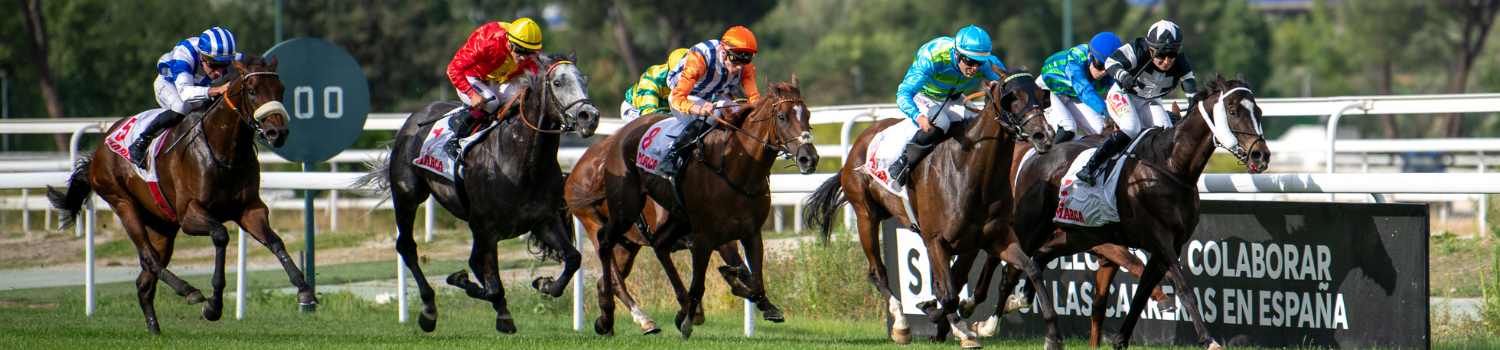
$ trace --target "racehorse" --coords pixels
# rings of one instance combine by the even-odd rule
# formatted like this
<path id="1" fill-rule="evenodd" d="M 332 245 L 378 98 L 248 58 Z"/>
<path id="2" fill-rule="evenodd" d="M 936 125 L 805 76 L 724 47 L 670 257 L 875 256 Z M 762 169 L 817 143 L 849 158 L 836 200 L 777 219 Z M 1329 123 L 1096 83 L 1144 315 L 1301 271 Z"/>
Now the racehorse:
<path id="1" fill-rule="evenodd" d="M 649 200 L 636 227 L 625 232 L 625 237 L 614 246 L 615 262 L 610 266 L 618 277 L 612 286 L 598 284 L 599 296 L 615 295 L 631 313 L 633 321 L 641 327 L 642 333 L 647 335 L 659 333 L 661 329 L 636 303 L 625 282 L 633 268 L 633 264 L 641 246 L 662 247 L 654 250 L 660 263 L 671 264 L 670 253 L 686 249 L 692 245 L 692 236 L 687 234 L 675 242 L 655 242 L 662 233 L 652 234 L 669 220 L 666 209 Z M 601 193 L 605 155 L 612 154 L 620 143 L 614 140 L 620 134 L 615 134 L 589 148 L 577 161 L 567 179 L 564 197 L 572 204 L 589 200 L 585 197 L 591 193 Z M 582 224 L 596 250 L 601 249 L 597 233 L 607 220 L 609 211 L 607 202 L 599 199 L 590 206 L 570 206 L 569 210 Z M 734 240 L 716 249 L 727 265 L 719 269 L 730 286 L 742 286 L 749 279 L 748 270 L 743 268 L 743 259 L 739 253 L 740 245 Z M 692 318 L 695 325 L 703 325 L 705 318 L 701 304 L 693 313 Z M 686 225 L 675 225 L 676 229 L 687 230 Z M 605 335 L 610 335 L 613 330 L 607 330 Z"/>
<path id="2" fill-rule="evenodd" d="M 945 342 L 948 331 L 955 327 L 963 347 L 980 347 L 977 336 L 968 330 L 956 313 L 961 304 L 958 293 L 979 250 L 1025 268 L 1032 281 L 1041 281 L 1040 271 L 1023 252 L 1010 225 L 1013 203 L 1010 182 L 1004 180 L 1008 174 L 1015 140 L 1028 141 L 1045 151 L 1051 147 L 1052 133 L 1042 116 L 1047 98 L 1024 68 L 1009 72 L 994 68 L 1005 84 L 984 91 L 988 97 L 978 117 L 954 123 L 953 139 L 939 144 L 925 165 L 911 169 L 910 206 L 859 169 L 867 164 L 867 157 L 848 156 L 841 172 L 820 186 L 806 202 L 807 224 L 826 236 L 832 228 L 831 217 L 845 202 L 852 205 L 861 242 L 869 264 L 868 277 L 888 303 L 894 321 L 891 338 L 902 345 L 911 342 L 911 332 L 902 313 L 902 304 L 889 289 L 879 241 L 879 221 L 895 216 L 907 227 L 919 227 L 931 267 L 933 292 L 940 306 L 925 303 L 924 311 L 937 326 L 939 333 L 930 339 Z M 907 119 L 882 120 L 865 130 L 850 149 L 848 155 L 865 155 L 875 134 Z M 1061 334 L 1056 325 L 1054 311 L 1043 308 L 1050 330 L 1046 345 L 1048 349 L 1061 348 Z M 911 222 L 906 207 L 915 212 L 917 223 Z M 1040 283 L 1032 283 L 1040 291 Z"/>
<path id="3" fill-rule="evenodd" d="M 562 132 L 577 131 L 584 137 L 592 136 L 598 124 L 598 111 L 588 100 L 587 79 L 573 63 L 576 55 L 537 55 L 538 67 L 546 67 L 544 72 L 529 72 L 516 79 L 523 90 L 497 114 L 494 129 L 464 151 L 464 163 L 455 181 L 416 166 L 425 136 L 445 114 L 461 106 L 459 102 L 441 101 L 428 103 L 414 112 L 396 136 L 390 157 L 359 182 L 387 190 L 394 206 L 398 231 L 396 250 L 416 280 L 424 306 L 419 318 L 419 326 L 426 332 L 433 332 L 437 319 L 434 290 L 428 283 L 420 266 L 412 228 L 418 206 L 432 196 L 457 218 L 468 222 L 473 238 L 469 264 L 480 283 L 471 282 L 467 271 L 462 270 L 449 275 L 447 283 L 461 288 L 472 298 L 490 301 L 497 313 L 496 330 L 505 334 L 515 334 L 516 327 L 506 302 L 504 288 L 499 274 L 497 242 L 531 232 L 529 244 L 538 250 L 537 259 L 562 261 L 564 268 L 558 278 L 542 277 L 533 281 L 533 288 L 553 297 L 559 296 L 579 267 L 581 256 L 573 245 L 572 225 L 563 209 L 562 193 L 564 178 L 556 159 Z"/>
<path id="4" fill-rule="evenodd" d="M 229 81 L 229 89 L 205 110 L 191 114 L 162 138 L 174 145 L 157 156 L 158 184 L 149 184 L 137 175 L 133 164 L 107 147 L 99 147 L 92 157 L 79 160 L 64 192 L 49 187 L 48 196 L 53 206 L 59 209 L 63 227 L 72 226 L 90 192 L 95 192 L 111 206 L 137 250 L 142 270 L 136 281 L 138 298 L 150 334 L 160 334 L 153 302 L 159 278 L 191 305 L 206 301 L 201 292 L 168 270 L 178 229 L 191 236 L 209 236 L 215 248 L 215 268 L 211 283 L 214 291 L 203 308 L 203 318 L 213 322 L 220 318 L 223 302 L 225 250 L 230 238 L 223 222 L 234 221 L 278 258 L 298 292 L 298 302 L 305 305 L 318 303 L 315 294 L 285 250 L 284 244 L 268 223 L 269 210 L 259 197 L 260 175 L 255 139 L 261 136 L 271 147 L 280 147 L 287 139 L 287 115 L 280 101 L 285 90 L 276 72 L 277 60 L 273 58 L 268 61 L 257 55 L 244 54 L 222 80 Z M 113 123 L 106 134 L 131 125 L 131 117 Z M 153 196 L 151 185 L 161 190 L 160 199 Z"/>
<path id="5" fill-rule="evenodd" d="M 1252 174 L 1267 170 L 1270 154 L 1259 123 L 1262 115 L 1244 78 L 1241 74 L 1235 81 L 1218 76 L 1202 85 L 1191 100 L 1188 114 L 1174 127 L 1141 134 L 1134 150 L 1121 157 L 1120 186 L 1114 190 L 1118 200 L 1120 222 L 1097 227 L 1086 227 L 1052 222 L 1057 206 L 1060 185 L 1076 155 L 1096 144 L 1080 142 L 1065 142 L 1047 154 L 1034 156 L 1017 175 L 1018 201 L 1038 204 L 1017 208 L 1015 226 L 1019 235 L 1042 244 L 1034 256 L 1039 266 L 1057 256 L 1081 252 L 1106 243 L 1142 249 L 1152 256 L 1145 267 L 1129 310 L 1114 345 L 1117 350 L 1127 348 L 1133 329 L 1147 303 L 1148 293 L 1140 293 L 1140 288 L 1157 285 L 1165 277 L 1170 279 L 1180 304 L 1193 322 L 1201 346 L 1210 349 L 1221 348 L 1203 324 L 1196 294 L 1183 276 L 1178 261 L 1182 246 L 1188 242 L 1199 221 L 1199 194 L 1196 183 L 1216 147 L 1227 148 Z M 1055 229 L 1061 229 L 1064 235 L 1052 238 Z"/>
<path id="6" fill-rule="evenodd" d="M 648 199 L 667 209 L 671 216 L 683 220 L 667 220 L 655 242 L 674 242 L 691 231 L 694 243 L 690 247 L 693 277 L 690 288 L 684 288 L 672 263 L 662 265 L 672 284 L 680 306 L 674 322 L 685 338 L 691 337 L 693 323 L 688 315 L 699 306 L 704 290 L 704 279 L 712 250 L 737 240 L 744 248 L 751 275 L 742 288 L 732 288 L 731 292 L 755 303 L 767 321 L 780 322 L 785 318 L 766 296 L 762 274 L 763 244 L 760 229 L 770 212 L 769 175 L 776 156 L 795 157 L 795 165 L 804 175 L 815 170 L 818 159 L 808 124 L 810 114 L 802 100 L 798 79 L 793 75 L 791 83 L 768 84 L 769 92 L 753 105 L 746 106 L 738 113 L 725 113 L 731 120 L 723 121 L 707 135 L 704 142 L 692 153 L 678 182 L 651 174 L 635 165 L 643 137 L 656 122 L 669 117 L 661 114 L 644 116 L 620 130 L 619 145 L 605 156 L 603 186 L 597 191 L 576 196 L 568 203 L 572 209 L 591 207 L 602 201 L 608 202 L 609 218 L 597 234 L 600 247 L 612 247 L 625 241 L 625 233 L 640 217 Z M 600 296 L 601 315 L 594 324 L 597 334 L 611 334 L 613 327 L 614 298 Z M 618 281 L 614 269 L 604 269 L 600 286 L 610 286 Z M 615 261 L 615 249 L 599 249 L 600 261 Z M 653 248 L 660 255 L 665 254 L 665 248 L 659 245 Z M 690 230 L 676 229 L 675 225 L 689 225 Z"/>

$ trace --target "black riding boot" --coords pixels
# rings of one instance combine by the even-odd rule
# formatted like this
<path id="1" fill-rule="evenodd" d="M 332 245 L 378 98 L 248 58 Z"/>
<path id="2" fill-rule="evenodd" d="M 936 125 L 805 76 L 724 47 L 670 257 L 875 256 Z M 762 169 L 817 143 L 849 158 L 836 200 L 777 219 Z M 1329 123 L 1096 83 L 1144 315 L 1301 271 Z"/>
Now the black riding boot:
<path id="1" fill-rule="evenodd" d="M 1079 180 L 1091 186 L 1096 185 L 1095 177 L 1098 173 L 1104 162 L 1111 158 L 1130 144 L 1132 138 L 1125 133 L 1120 131 L 1116 131 L 1108 136 L 1103 143 L 1084 166 L 1077 174 Z"/>
<path id="2" fill-rule="evenodd" d="M 145 169 L 147 165 L 147 159 L 151 156 L 147 152 L 152 140 L 160 136 L 164 130 L 181 122 L 184 116 L 177 112 L 169 109 L 163 112 L 153 120 L 150 124 L 146 125 L 139 138 L 127 148 L 130 155 L 130 159 L 138 168 Z"/>
<path id="3" fill-rule="evenodd" d="M 911 169 L 922 161 L 935 147 L 941 139 L 944 130 L 934 127 L 930 130 L 926 131 L 919 131 L 907 145 L 903 156 L 888 168 L 888 174 L 891 174 L 895 185 L 899 185 L 904 186 L 907 182 Z"/>
<path id="4" fill-rule="evenodd" d="M 1064 130 L 1060 128 L 1055 132 L 1053 143 L 1055 145 L 1060 144 L 1064 142 L 1072 141 L 1076 136 L 1076 132 L 1069 130 Z"/>
<path id="5" fill-rule="evenodd" d="M 461 139 L 470 135 L 478 120 L 484 116 L 482 112 L 471 110 L 466 113 L 460 113 L 453 115 L 449 120 L 448 125 L 454 136 L 447 141 L 444 149 L 450 158 L 457 158 Z"/>
<path id="6" fill-rule="evenodd" d="M 663 173 L 673 177 L 680 175 L 681 171 L 684 167 L 685 163 L 684 158 L 688 154 L 695 148 L 697 139 L 701 137 L 707 130 L 707 123 L 701 118 L 694 120 L 685 127 L 682 132 L 674 142 L 669 153 L 662 159 L 663 163 L 659 168 Z"/>

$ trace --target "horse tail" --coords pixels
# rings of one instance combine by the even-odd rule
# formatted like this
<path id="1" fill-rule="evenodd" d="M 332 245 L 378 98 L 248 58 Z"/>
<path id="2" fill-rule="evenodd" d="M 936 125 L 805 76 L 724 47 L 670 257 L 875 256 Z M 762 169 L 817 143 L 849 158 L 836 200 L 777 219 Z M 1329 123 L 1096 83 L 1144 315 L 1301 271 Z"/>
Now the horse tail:
<path id="1" fill-rule="evenodd" d="M 357 188 L 372 188 L 381 199 L 364 215 L 369 215 L 386 202 L 392 200 L 389 177 L 390 158 L 389 153 L 383 153 L 368 159 L 363 163 L 370 169 L 369 173 L 358 178 L 351 187 Z"/>
<path id="2" fill-rule="evenodd" d="M 564 250 L 560 248 L 573 247 L 576 243 L 576 234 L 574 222 L 571 220 L 572 216 L 566 209 L 560 208 L 558 215 L 563 229 L 561 233 L 563 236 L 561 241 L 566 242 L 566 247 L 553 247 L 547 244 L 543 237 L 541 232 L 532 232 L 528 235 L 528 250 L 536 259 L 544 261 L 549 260 L 560 262 L 564 262 Z"/>
<path id="3" fill-rule="evenodd" d="M 848 201 L 843 192 L 840 173 L 836 173 L 816 189 L 808 199 L 804 206 L 805 224 L 809 227 L 819 231 L 824 240 L 828 238 L 832 227 L 832 219 L 835 213 Z"/>
<path id="4" fill-rule="evenodd" d="M 47 186 L 47 196 L 53 207 L 59 209 L 59 217 L 61 224 L 60 229 L 65 229 L 71 227 L 76 223 L 76 219 L 86 200 L 93 191 L 88 182 L 91 157 L 87 155 L 76 161 L 74 172 L 70 175 L 66 192 L 60 191 L 51 186 Z"/>

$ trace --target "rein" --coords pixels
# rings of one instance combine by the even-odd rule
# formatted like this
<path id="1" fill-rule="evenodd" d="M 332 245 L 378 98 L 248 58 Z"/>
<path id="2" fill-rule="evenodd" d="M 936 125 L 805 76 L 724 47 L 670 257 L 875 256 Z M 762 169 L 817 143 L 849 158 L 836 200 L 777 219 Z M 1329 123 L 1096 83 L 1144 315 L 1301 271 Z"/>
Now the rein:
<path id="1" fill-rule="evenodd" d="M 1029 141 L 1029 136 L 1020 129 L 1037 116 L 1033 111 L 1041 109 L 1037 101 L 1033 101 L 1018 113 L 1014 113 L 999 105 L 999 99 L 991 96 L 988 88 L 983 91 L 967 95 L 963 100 L 964 109 L 977 114 L 982 113 L 983 109 L 978 109 L 969 106 L 968 102 L 980 96 L 986 96 L 985 107 L 992 106 L 1000 112 L 994 119 L 1011 133 L 1017 141 Z M 1034 76 L 1030 73 L 1016 73 L 1003 79 L 1001 97 L 1018 90 L 1017 89 L 1008 88 L 1009 83 L 1016 78 Z M 1025 118 L 1017 117 L 1024 114 Z"/>
<path id="2" fill-rule="evenodd" d="M 550 129 L 544 130 L 531 123 L 526 117 L 524 108 L 520 108 L 518 111 L 519 118 L 529 127 L 538 132 L 554 134 L 560 134 L 575 130 L 574 123 L 570 123 L 567 117 L 561 118 L 563 122 L 562 128 L 554 130 Z M 562 104 L 555 99 L 555 94 L 552 94 L 551 88 L 544 89 L 544 98 L 550 102 L 556 109 L 560 113 L 566 116 L 567 110 L 584 103 L 591 104 L 590 98 L 581 98 L 573 101 L 566 105 Z M 529 91 L 529 87 L 524 87 L 520 93 L 510 99 L 498 115 L 504 116 L 519 98 L 524 101 L 523 97 Z M 573 62 L 564 60 L 555 62 L 548 67 L 546 74 L 546 78 L 543 84 L 547 84 L 554 69 L 562 64 L 574 65 Z"/>
<path id="3" fill-rule="evenodd" d="M 250 77 L 259 76 L 272 76 L 279 77 L 277 72 L 253 72 L 240 77 L 236 83 L 241 87 L 234 92 L 212 101 L 203 114 L 192 127 L 198 130 L 198 135 L 204 139 L 204 144 L 209 152 L 209 157 L 216 166 L 227 169 L 237 169 L 246 168 L 259 164 L 227 165 L 215 157 L 213 150 L 206 137 L 206 128 L 202 122 L 208 118 L 208 112 L 214 110 L 220 102 L 228 104 L 238 119 L 251 127 L 256 135 L 264 138 L 264 129 L 258 123 L 266 118 L 277 110 L 284 110 L 278 101 L 272 101 L 261 107 L 275 103 L 269 110 L 263 108 L 256 111 L 254 117 L 234 105 L 232 97 L 242 94 Z M 184 133 L 166 150 L 161 153 L 170 153 L 188 134 Z"/>
<path id="4" fill-rule="evenodd" d="M 1247 88 L 1239 87 L 1218 93 L 1217 103 L 1213 103 L 1212 114 L 1203 105 L 1209 103 L 1205 100 L 1199 103 L 1197 108 L 1201 116 L 1211 129 L 1215 146 L 1227 150 L 1236 157 L 1240 164 L 1248 163 L 1249 153 L 1239 142 L 1234 134 L 1254 135 L 1257 139 L 1251 143 L 1258 141 L 1263 141 L 1263 130 L 1259 122 L 1254 119 L 1253 108 L 1250 116 L 1252 123 L 1256 129 L 1254 133 L 1238 130 L 1229 125 L 1228 120 L 1230 116 L 1223 99 L 1234 93 L 1243 91 L 1248 94 L 1253 93 Z"/>
<path id="5" fill-rule="evenodd" d="M 743 134 L 760 143 L 766 148 L 777 151 L 777 156 L 789 160 L 793 154 L 785 145 L 797 139 L 787 140 L 778 127 L 774 129 L 778 143 L 767 142 L 744 130 L 729 123 L 716 115 L 711 115 L 723 125 Z M 717 175 L 733 190 L 747 197 L 757 197 L 769 194 L 769 186 L 764 190 L 754 193 L 749 192 L 733 182 L 723 168 L 723 159 L 727 158 L 728 148 L 726 147 L 719 166 L 711 164 L 703 159 L 703 152 L 698 152 L 699 161 Z M 775 107 L 783 103 L 803 103 L 803 99 L 785 99 L 772 103 L 769 110 L 774 111 Z M 746 122 L 759 122 L 769 120 L 775 116 L 773 116 Z M 732 106 L 726 106 L 718 108 L 726 108 Z"/>

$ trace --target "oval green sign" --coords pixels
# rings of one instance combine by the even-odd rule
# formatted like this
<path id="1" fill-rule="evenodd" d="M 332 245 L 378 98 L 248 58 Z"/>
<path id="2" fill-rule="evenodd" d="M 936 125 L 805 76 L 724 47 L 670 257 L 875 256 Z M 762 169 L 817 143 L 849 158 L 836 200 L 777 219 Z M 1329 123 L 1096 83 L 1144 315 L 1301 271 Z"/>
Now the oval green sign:
<path id="1" fill-rule="evenodd" d="M 266 53 L 267 58 L 274 57 L 278 60 L 278 74 L 285 88 L 283 103 L 291 117 L 288 124 L 289 138 L 283 147 L 271 149 L 278 155 L 294 162 L 315 163 L 327 160 L 349 147 L 360 135 L 370 110 L 370 97 L 368 83 L 359 65 L 352 56 L 336 44 L 317 38 L 299 38 L 282 42 Z"/>

